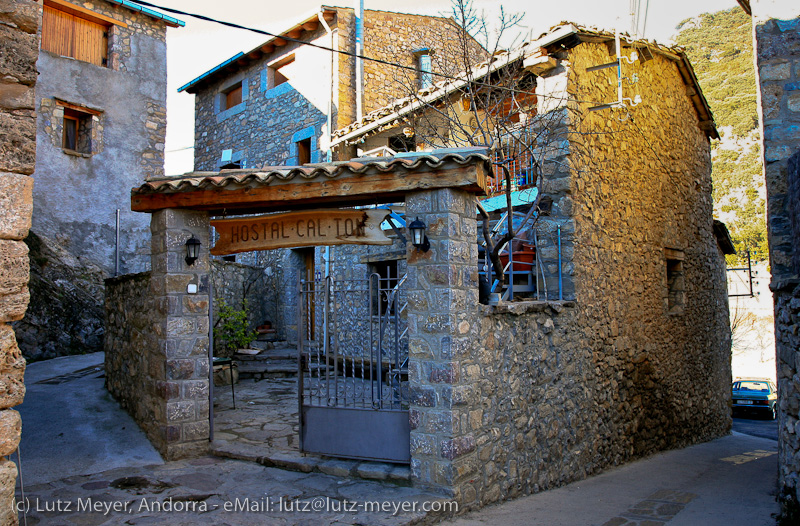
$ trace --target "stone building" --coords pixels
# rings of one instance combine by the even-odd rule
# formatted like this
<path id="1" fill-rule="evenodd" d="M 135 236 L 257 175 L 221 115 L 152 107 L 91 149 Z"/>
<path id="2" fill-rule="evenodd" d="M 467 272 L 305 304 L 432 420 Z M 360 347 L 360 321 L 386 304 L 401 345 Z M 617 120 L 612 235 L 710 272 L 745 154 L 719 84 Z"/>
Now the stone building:
<path id="1" fill-rule="evenodd" d="M 70 353 L 100 350 L 102 343 L 102 280 L 114 274 L 117 264 L 119 273 L 144 271 L 149 265 L 149 228 L 143 216 L 129 212 L 129 189 L 148 177 L 163 175 L 164 146 L 166 130 L 166 27 L 181 27 L 183 22 L 125 1 L 88 1 L 44 0 L 41 49 L 37 65 L 39 76 L 36 87 L 37 139 L 34 203 L 36 209 L 29 241 L 33 260 L 32 301 L 27 317 L 17 325 L 23 350 L 29 358 L 43 358 Z M 115 251 L 117 209 L 119 213 L 119 255 Z"/>
<path id="2" fill-rule="evenodd" d="M 767 214 L 772 280 L 770 284 L 775 307 L 776 360 L 779 404 L 779 473 L 780 497 L 785 515 L 796 520 L 800 513 L 800 393 L 800 8 L 794 3 L 763 0 L 738 0 L 746 12 L 752 15 L 757 79 L 759 86 L 759 114 L 762 136 L 762 150 L 767 191 Z"/>
<path id="3" fill-rule="evenodd" d="M 369 10 L 359 17 L 353 9 L 322 6 L 319 11 L 246 53 L 239 53 L 183 86 L 179 90 L 195 94 L 195 167 L 196 171 L 300 164 L 330 160 L 328 144 L 332 130 L 346 126 L 366 113 L 381 107 L 404 94 L 397 81 L 400 76 L 410 82 L 429 83 L 431 78 L 427 73 L 447 71 L 451 63 L 453 37 L 458 30 L 451 20 L 444 18 Z M 405 65 L 408 70 L 395 70 L 375 61 L 354 59 L 351 55 L 328 51 L 328 49 L 364 55 L 374 59 Z M 486 56 L 479 43 L 471 41 L 475 57 Z M 359 33 L 363 34 L 362 43 L 357 43 Z"/>
<path id="4" fill-rule="evenodd" d="M 42 6 L 31 0 L 14 0 L 0 5 L 0 120 L 0 257 L 2 261 L 0 273 L 0 525 L 15 525 L 19 522 L 13 505 L 17 472 L 17 468 L 9 458 L 17 449 L 21 431 L 20 414 L 11 408 L 21 403 L 25 393 L 23 378 L 26 363 L 16 343 L 15 332 L 9 324 L 24 317 L 29 298 L 28 286 L 29 272 L 27 247 L 23 241 L 31 225 L 33 179 L 36 151 L 36 124 L 34 91 L 37 80 L 36 62 L 39 48 L 39 26 Z"/>
<path id="5" fill-rule="evenodd" d="M 537 111 L 554 114 L 559 147 L 542 157 L 543 191 L 552 198 L 552 211 L 538 222 L 542 237 L 561 231 L 563 243 L 537 246 L 545 271 L 541 285 L 562 294 L 485 306 L 478 302 L 478 225 L 475 200 L 489 189 L 492 161 L 480 152 L 444 150 L 301 166 L 250 168 L 149 180 L 133 192 L 132 209 L 152 214 L 154 272 L 121 281 L 108 291 L 113 333 L 108 335 L 108 384 L 167 456 L 188 456 L 205 450 L 209 433 L 209 336 L 210 266 L 207 251 L 191 266 L 183 265 L 184 242 L 193 235 L 209 247 L 209 224 L 228 213 L 265 230 L 270 217 L 253 214 L 386 203 L 425 223 L 429 251 L 393 239 L 391 247 L 337 248 L 329 261 L 331 275 L 366 275 L 374 264 L 392 259 L 406 271 L 407 364 L 406 401 L 405 435 L 412 485 L 437 489 L 455 498 L 464 510 L 574 481 L 637 457 L 722 436 L 730 430 L 730 337 L 724 260 L 712 219 L 710 138 L 717 136 L 710 111 L 684 54 L 679 50 L 623 39 L 621 53 L 632 58 L 624 73 L 639 80 L 617 103 L 617 67 L 587 72 L 588 68 L 617 61 L 613 34 L 563 25 L 501 60 L 526 60 L 536 77 Z M 342 148 L 391 138 L 402 104 L 383 109 L 336 135 Z M 295 272 L 322 270 L 324 250 L 302 240 L 295 245 Z M 300 344 L 340 335 L 334 331 L 301 331 Z M 299 304 L 303 328 L 317 311 Z M 334 300 L 331 313 L 352 320 L 339 300 Z M 347 431 L 346 425 L 329 425 L 330 437 Z M 612 103 L 596 112 L 592 106 Z"/>

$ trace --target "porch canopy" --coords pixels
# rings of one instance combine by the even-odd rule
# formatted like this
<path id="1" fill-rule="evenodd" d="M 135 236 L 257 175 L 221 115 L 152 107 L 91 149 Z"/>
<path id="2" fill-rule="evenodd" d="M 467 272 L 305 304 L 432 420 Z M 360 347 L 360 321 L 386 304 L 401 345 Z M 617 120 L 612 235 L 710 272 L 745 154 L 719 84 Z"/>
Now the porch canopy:
<path id="1" fill-rule="evenodd" d="M 206 211 L 213 215 L 234 215 L 327 207 L 343 207 L 403 202 L 406 192 L 443 188 L 457 188 L 480 195 L 486 195 L 487 176 L 493 177 L 490 160 L 483 149 L 447 149 L 421 153 L 419 156 L 399 158 L 359 158 L 344 162 L 310 164 L 294 167 L 267 167 L 259 169 L 224 170 L 220 172 L 192 172 L 181 176 L 151 179 L 132 191 L 131 206 L 133 211 L 150 213 L 165 209 L 186 209 Z"/>

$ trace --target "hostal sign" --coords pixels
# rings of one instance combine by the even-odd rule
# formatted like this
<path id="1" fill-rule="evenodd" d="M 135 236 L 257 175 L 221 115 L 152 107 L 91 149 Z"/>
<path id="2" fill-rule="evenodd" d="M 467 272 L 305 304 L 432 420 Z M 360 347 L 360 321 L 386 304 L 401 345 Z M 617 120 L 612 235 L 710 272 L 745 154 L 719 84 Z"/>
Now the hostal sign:
<path id="1" fill-rule="evenodd" d="M 211 224 L 220 236 L 210 253 L 214 255 L 223 255 L 249 251 L 319 245 L 363 244 L 386 245 L 393 243 L 383 232 L 380 225 L 389 212 L 384 209 L 363 209 L 361 210 L 318 210 L 238 218 L 212 220 Z"/>

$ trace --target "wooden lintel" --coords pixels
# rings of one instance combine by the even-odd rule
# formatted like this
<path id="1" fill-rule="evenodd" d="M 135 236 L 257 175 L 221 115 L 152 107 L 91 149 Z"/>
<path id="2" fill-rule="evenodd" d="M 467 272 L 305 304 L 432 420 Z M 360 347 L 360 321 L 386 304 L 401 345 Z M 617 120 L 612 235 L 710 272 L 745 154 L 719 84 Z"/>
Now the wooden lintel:
<path id="1" fill-rule="evenodd" d="M 63 0 L 44 0 L 44 5 L 57 8 L 58 9 L 83 18 L 105 25 L 116 25 L 125 28 L 129 27 L 126 23 L 96 12 L 79 5 L 74 4 Z"/>
<path id="2" fill-rule="evenodd" d="M 388 172 L 379 172 L 367 175 L 347 174 L 332 178 L 323 175 L 311 180 L 294 179 L 287 181 L 274 180 L 268 185 L 235 189 L 226 188 L 197 190 L 169 193 L 134 194 L 131 200 L 132 211 L 151 212 L 163 209 L 176 208 L 216 211 L 263 211 L 307 208 L 320 205 L 351 206 L 373 203 L 400 202 L 408 192 L 430 189 L 453 187 L 479 194 L 485 194 L 486 184 L 485 168 L 480 164 L 470 166 L 409 172 L 399 170 Z"/>
<path id="3" fill-rule="evenodd" d="M 288 42 L 284 39 L 279 37 L 275 37 L 271 42 L 274 46 L 279 47 L 285 46 Z"/>
<path id="4" fill-rule="evenodd" d="M 74 110 L 81 112 L 99 116 L 103 114 L 103 111 L 85 106 L 79 105 L 61 100 L 61 99 L 56 98 L 55 101 L 57 105 Z"/>
<path id="5" fill-rule="evenodd" d="M 319 24 L 317 21 L 310 21 L 303 24 L 302 23 L 302 28 L 307 31 L 314 31 L 318 28 Z"/>

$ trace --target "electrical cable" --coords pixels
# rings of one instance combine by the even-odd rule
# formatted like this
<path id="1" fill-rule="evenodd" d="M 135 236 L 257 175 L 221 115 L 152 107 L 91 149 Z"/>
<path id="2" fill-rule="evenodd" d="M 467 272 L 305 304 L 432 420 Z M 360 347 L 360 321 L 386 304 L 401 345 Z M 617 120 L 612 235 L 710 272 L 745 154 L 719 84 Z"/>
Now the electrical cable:
<path id="1" fill-rule="evenodd" d="M 142 0 L 130 0 L 138 4 L 174 14 L 195 18 L 201 20 L 251 32 L 296 43 L 301 45 L 368 61 L 418 73 L 418 68 L 358 54 L 343 50 L 335 49 L 283 35 L 279 35 L 266 31 L 231 22 L 224 21 L 203 15 L 166 7 Z M 522 94 L 533 94 L 546 98 L 552 98 L 565 99 L 562 97 L 535 93 L 535 91 L 528 91 L 472 80 L 471 84 L 496 90 Z M 464 81 L 464 77 L 458 77 L 438 72 L 430 72 L 430 74 L 450 81 Z M 568 98 L 566 100 L 596 105 L 599 101 L 582 101 Z"/>

